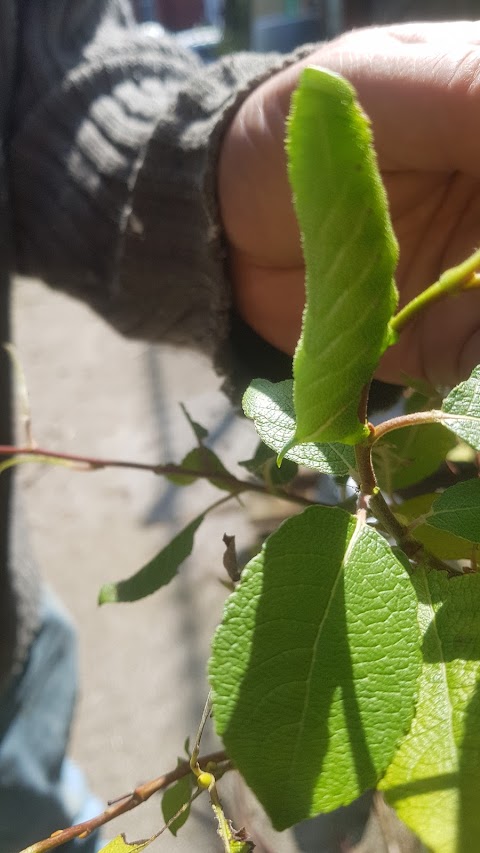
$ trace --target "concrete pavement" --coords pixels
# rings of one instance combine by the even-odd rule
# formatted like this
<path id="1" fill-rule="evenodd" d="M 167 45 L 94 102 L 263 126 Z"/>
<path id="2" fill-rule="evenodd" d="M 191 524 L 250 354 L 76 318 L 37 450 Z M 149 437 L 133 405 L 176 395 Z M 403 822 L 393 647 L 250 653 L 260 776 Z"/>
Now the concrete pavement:
<path id="1" fill-rule="evenodd" d="M 226 592 L 222 584 L 223 533 L 236 534 L 238 549 L 249 549 L 257 536 L 249 514 L 233 502 L 211 516 L 198 530 L 193 554 L 169 587 L 136 604 L 97 606 L 97 594 L 102 583 L 127 577 L 153 556 L 210 501 L 218 500 L 219 492 L 203 482 L 182 490 L 148 473 L 112 469 L 87 473 L 34 464 L 21 466 L 19 473 L 35 550 L 44 575 L 68 608 L 78 627 L 81 670 L 80 696 L 70 752 L 86 772 L 94 791 L 106 801 L 128 792 L 136 785 L 174 767 L 186 737 L 195 735 L 207 692 L 205 669 L 212 634 L 221 617 Z M 19 281 L 15 293 L 15 339 L 28 381 L 35 439 L 43 447 L 93 456 L 156 462 L 179 461 L 195 442 L 178 403 L 183 400 L 193 417 L 212 430 L 214 449 L 234 472 L 236 460 L 249 457 L 257 442 L 252 426 L 234 417 L 206 360 L 195 354 L 123 340 L 82 305 L 35 282 Z M 185 853 L 220 850 L 206 798 L 194 807 L 195 814 L 176 839 L 165 833 L 151 850 Z M 108 826 L 108 837 L 125 831 L 129 841 L 152 836 L 163 824 L 158 797 Z M 405 839 L 392 848 L 384 830 L 390 819 L 383 815 L 383 829 L 377 820 L 357 853 L 407 852 L 419 849 Z M 261 825 L 259 852 L 285 853 L 313 848 L 293 845 L 289 834 L 275 835 Z M 221 781 L 245 822 L 250 826 L 251 804 L 234 778 Z M 203 742 L 205 752 L 219 746 L 208 729 Z M 318 830 L 318 853 L 327 853 L 334 848 L 321 842 Z"/>

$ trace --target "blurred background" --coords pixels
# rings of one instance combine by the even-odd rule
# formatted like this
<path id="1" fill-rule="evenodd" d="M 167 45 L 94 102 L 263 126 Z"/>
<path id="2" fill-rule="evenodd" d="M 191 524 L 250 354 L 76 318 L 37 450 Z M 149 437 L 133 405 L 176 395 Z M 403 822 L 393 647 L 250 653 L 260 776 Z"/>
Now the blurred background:
<path id="1" fill-rule="evenodd" d="M 137 16 L 140 21 L 157 23 L 169 30 L 180 33 L 183 40 L 190 41 L 207 58 L 230 49 L 277 50 L 286 52 L 303 43 L 331 37 L 345 30 L 374 23 L 388 23 L 412 20 L 448 20 L 480 17 L 480 0 L 456 0 L 455 5 L 449 0 L 179 0 L 134 0 Z"/>

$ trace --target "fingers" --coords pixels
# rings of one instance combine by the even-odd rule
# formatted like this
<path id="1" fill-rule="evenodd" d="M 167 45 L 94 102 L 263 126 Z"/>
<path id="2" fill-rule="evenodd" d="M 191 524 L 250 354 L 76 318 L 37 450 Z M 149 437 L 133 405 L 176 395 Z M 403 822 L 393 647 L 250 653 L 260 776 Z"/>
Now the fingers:
<path id="1" fill-rule="evenodd" d="M 478 140 L 480 132 L 480 22 L 461 22 L 457 24 L 412 25 L 359 30 L 345 35 L 321 48 L 310 59 L 342 74 L 357 88 L 361 103 L 372 121 L 381 166 L 384 170 L 463 171 L 473 176 L 480 176 L 480 159 L 478 155 Z"/>
<path id="2" fill-rule="evenodd" d="M 444 23 L 410 23 L 386 27 L 381 29 L 388 30 L 389 36 L 406 43 L 432 43 L 443 44 L 447 42 L 451 45 L 454 41 L 480 45 L 480 21 L 455 21 Z"/>

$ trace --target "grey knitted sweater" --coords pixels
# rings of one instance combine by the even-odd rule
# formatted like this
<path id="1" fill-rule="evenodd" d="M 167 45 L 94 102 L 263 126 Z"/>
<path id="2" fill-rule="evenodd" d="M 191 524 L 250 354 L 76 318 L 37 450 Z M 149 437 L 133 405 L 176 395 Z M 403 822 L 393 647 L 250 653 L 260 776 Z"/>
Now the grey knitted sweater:
<path id="1" fill-rule="evenodd" d="M 224 272 L 221 233 L 215 198 L 215 166 L 222 133 L 235 109 L 253 87 L 287 60 L 274 56 L 239 54 L 204 67 L 197 57 L 180 49 L 173 38 L 154 39 L 135 27 L 129 0 L 1 0 L 0 17 L 0 340 L 8 339 L 8 281 L 15 270 L 36 276 L 83 299 L 124 334 L 198 347 L 219 363 L 227 361 L 232 339 L 241 350 L 245 329 L 232 331 L 229 285 Z M 8 473 L 0 476 L 0 689 L 21 668 L 37 627 L 38 579 L 29 559 L 14 502 L 13 478 Z M 6 357 L 0 355 L 0 444 L 10 441 L 11 419 Z"/>

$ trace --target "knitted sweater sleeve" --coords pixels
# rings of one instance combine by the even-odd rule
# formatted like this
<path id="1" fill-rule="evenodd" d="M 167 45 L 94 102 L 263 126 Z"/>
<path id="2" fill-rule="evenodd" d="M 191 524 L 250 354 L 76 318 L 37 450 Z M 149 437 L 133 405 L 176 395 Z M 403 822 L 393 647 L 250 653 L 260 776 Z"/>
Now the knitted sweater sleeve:
<path id="1" fill-rule="evenodd" d="M 21 272 L 34 275 L 85 300 L 125 335 L 195 346 L 217 360 L 229 336 L 231 301 L 222 256 L 222 241 L 215 194 L 215 166 L 223 130 L 244 97 L 267 76 L 290 60 L 273 55 L 237 54 L 205 66 L 193 53 L 181 49 L 173 37 L 153 38 L 135 26 L 127 0 L 24 0 L 20 25 L 19 88 L 10 153 L 17 267 Z"/>

